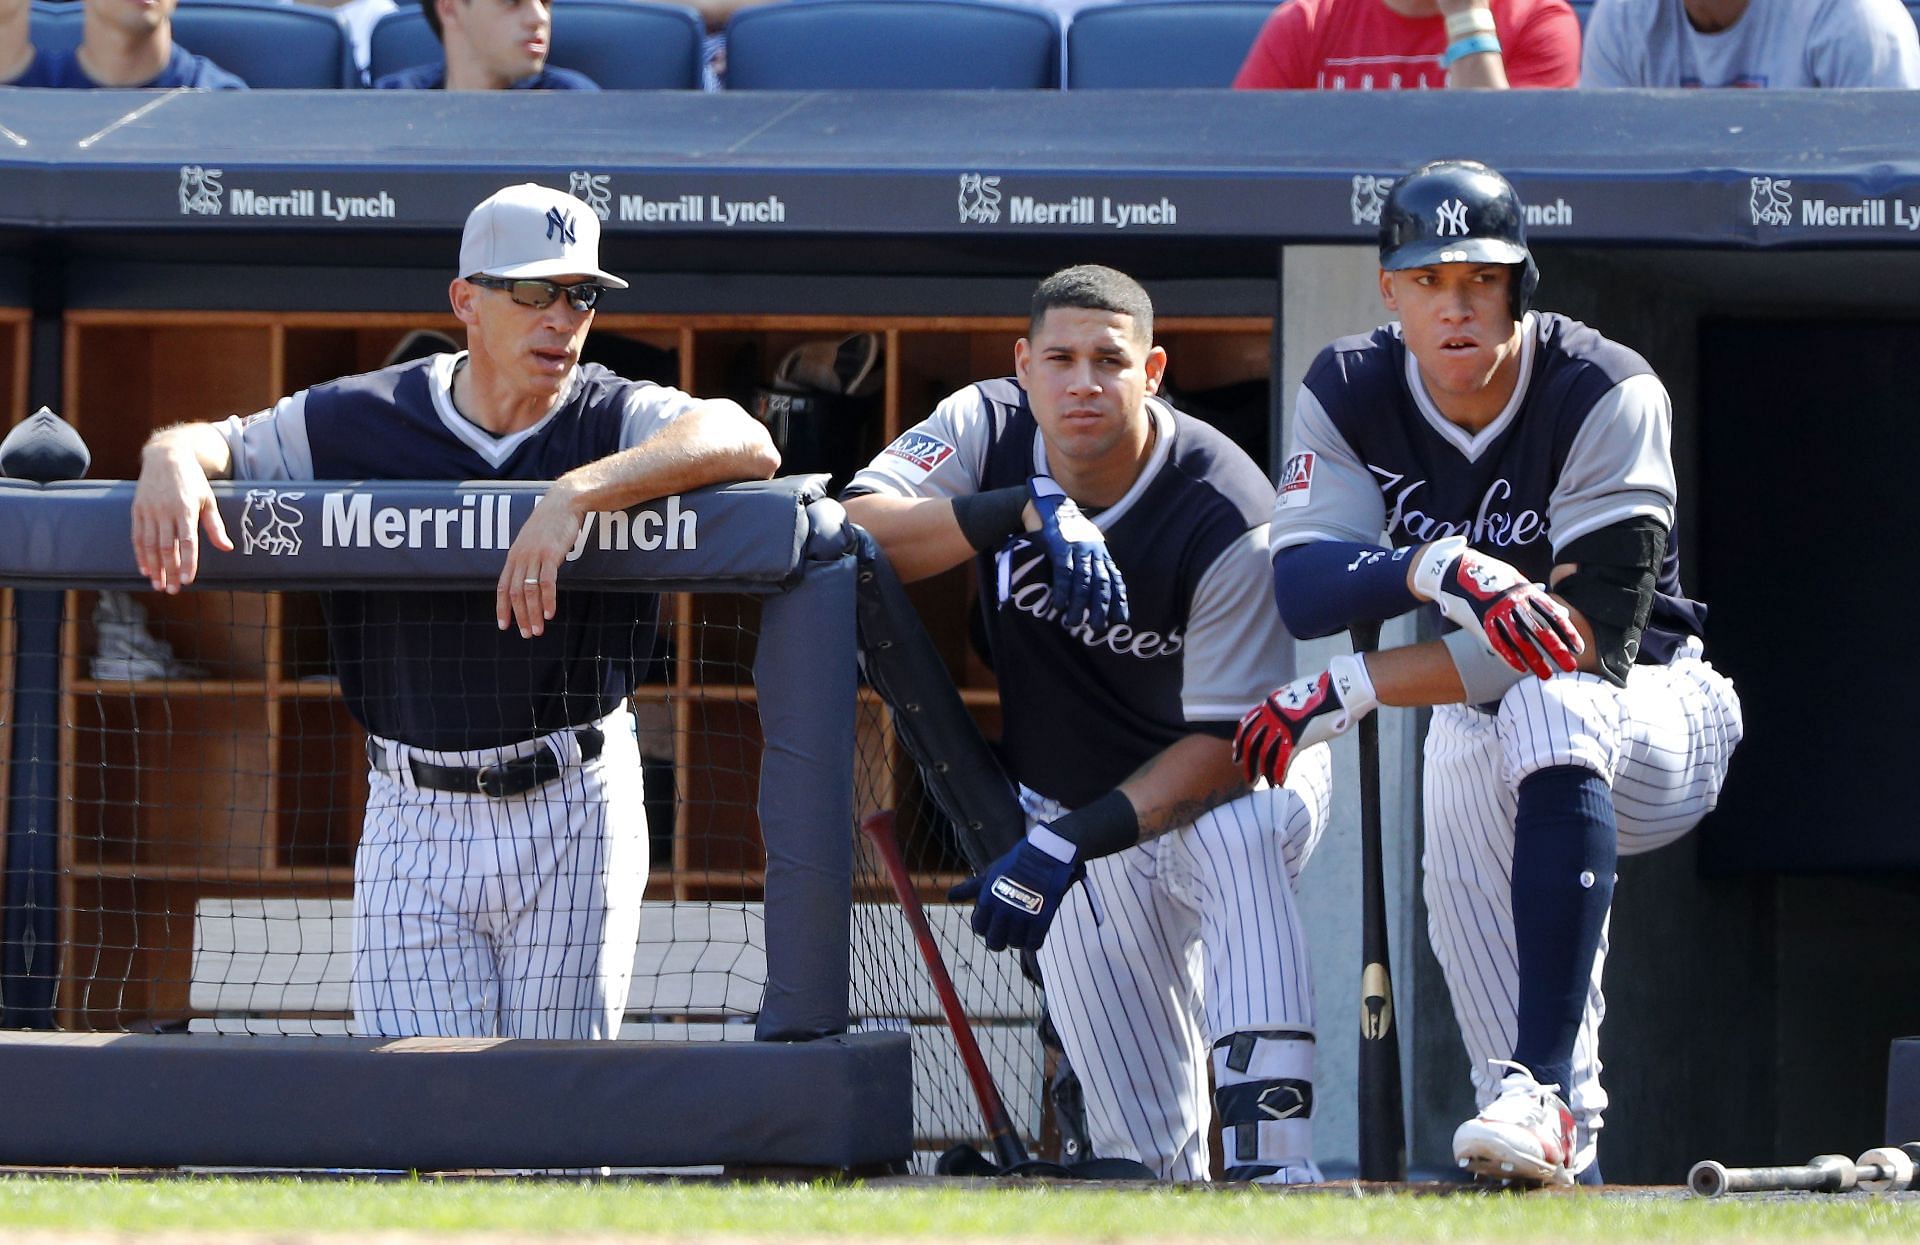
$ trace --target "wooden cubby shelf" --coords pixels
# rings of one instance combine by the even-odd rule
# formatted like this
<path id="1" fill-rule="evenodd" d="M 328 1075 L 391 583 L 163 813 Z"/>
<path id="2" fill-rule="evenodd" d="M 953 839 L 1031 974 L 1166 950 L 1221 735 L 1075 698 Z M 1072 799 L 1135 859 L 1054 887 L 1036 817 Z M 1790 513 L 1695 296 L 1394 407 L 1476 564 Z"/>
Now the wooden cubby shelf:
<path id="1" fill-rule="evenodd" d="M 364 735 L 346 712 L 331 672 L 317 593 L 135 593 L 158 636 L 205 675 L 124 681 L 92 677 L 94 591 L 68 593 L 61 706 L 62 1024 L 97 1029 L 187 1015 L 195 904 L 204 896 L 347 896 L 366 787 Z M 141 444 L 152 430 L 171 423 L 251 413 L 304 386 L 379 367 L 418 330 L 464 339 L 450 314 L 69 310 L 64 325 L 64 415 L 89 442 L 95 478 L 134 478 Z M 758 900 L 764 859 L 756 818 L 760 733 L 751 670 L 761 602 L 751 595 L 675 593 L 662 609 L 670 648 L 657 681 L 636 692 L 652 803 L 672 781 L 672 825 L 655 825 L 649 898 Z M 1008 373 L 1024 317 L 601 314 L 587 354 L 621 373 L 747 404 L 795 346 L 870 331 L 883 352 L 875 392 L 847 407 L 849 422 L 790 454 L 787 470 L 833 470 L 836 486 L 949 393 L 977 378 Z M 1273 326 L 1266 318 L 1163 318 L 1158 331 L 1174 353 L 1168 380 L 1195 393 L 1265 376 Z M 909 588 L 970 711 L 997 737 L 1000 711 L 991 673 L 969 642 L 972 570 L 964 567 Z M 885 707 L 863 693 L 855 753 L 858 812 L 924 803 L 912 765 L 894 740 Z M 25 413 L 27 313 L 0 311 L 0 379 L 11 378 L 15 420 Z M 908 850 L 929 899 L 960 877 L 938 850 Z M 863 878 L 862 899 L 886 898 Z"/>

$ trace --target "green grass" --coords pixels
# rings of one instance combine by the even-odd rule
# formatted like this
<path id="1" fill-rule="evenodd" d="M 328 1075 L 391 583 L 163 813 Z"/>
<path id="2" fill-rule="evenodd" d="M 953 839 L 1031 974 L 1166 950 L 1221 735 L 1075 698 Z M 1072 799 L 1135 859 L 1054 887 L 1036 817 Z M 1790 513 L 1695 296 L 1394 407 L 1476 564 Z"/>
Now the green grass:
<path id="1" fill-rule="evenodd" d="M 19 1177 L 0 1181 L 0 1230 L 35 1228 L 149 1233 L 162 1230 L 361 1234 L 372 1231 L 505 1232 L 542 1235 L 625 1234 L 682 1241 L 706 1236 L 1094 1240 L 1582 1241 L 1662 1241 L 1913 1240 L 1920 1237 L 1920 1201 L 1876 1200 L 1860 1195 L 1764 1201 L 1569 1195 L 1420 1197 L 1329 1194 L 1277 1196 L 1251 1192 L 1100 1190 L 1080 1188 L 936 1189 L 913 1187 L 449 1181 L 234 1180 L 225 1178 L 102 1180 Z"/>

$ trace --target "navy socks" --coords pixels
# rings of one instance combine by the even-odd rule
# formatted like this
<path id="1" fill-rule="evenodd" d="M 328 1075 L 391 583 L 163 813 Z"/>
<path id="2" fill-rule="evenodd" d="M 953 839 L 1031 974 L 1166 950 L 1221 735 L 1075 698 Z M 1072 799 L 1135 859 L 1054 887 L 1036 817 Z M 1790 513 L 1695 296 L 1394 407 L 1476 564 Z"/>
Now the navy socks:
<path id="1" fill-rule="evenodd" d="M 1512 878 L 1512 895 L 1519 977 L 1518 1024 L 1513 1059 L 1525 1065 L 1541 1084 L 1559 1083 L 1563 1099 L 1570 1084 L 1573 1049 L 1587 997 L 1593 962 L 1611 903 L 1617 859 L 1616 819 L 1610 790 L 1598 775 L 1582 767 L 1546 768 L 1527 777 L 1519 785 Z"/>

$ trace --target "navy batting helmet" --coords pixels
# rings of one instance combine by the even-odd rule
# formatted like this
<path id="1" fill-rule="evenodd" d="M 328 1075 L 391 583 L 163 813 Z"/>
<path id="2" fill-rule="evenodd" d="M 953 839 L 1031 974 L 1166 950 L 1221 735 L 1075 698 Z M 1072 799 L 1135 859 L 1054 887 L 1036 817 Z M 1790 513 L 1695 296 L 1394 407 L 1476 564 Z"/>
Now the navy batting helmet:
<path id="1" fill-rule="evenodd" d="M 1525 241 L 1524 213 L 1514 189 L 1502 175 L 1477 161 L 1449 160 L 1426 163 L 1394 183 L 1381 214 L 1379 241 L 1380 267 L 1390 271 L 1451 262 L 1499 263 L 1515 266 L 1511 307 L 1516 321 L 1524 315 L 1538 282 L 1538 272 Z"/>

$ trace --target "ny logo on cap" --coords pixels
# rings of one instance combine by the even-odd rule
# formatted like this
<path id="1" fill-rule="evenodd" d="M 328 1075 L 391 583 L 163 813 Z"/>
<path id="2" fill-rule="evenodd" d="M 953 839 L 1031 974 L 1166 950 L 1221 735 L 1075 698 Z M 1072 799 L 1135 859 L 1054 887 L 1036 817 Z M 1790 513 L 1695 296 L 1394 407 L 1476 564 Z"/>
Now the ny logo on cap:
<path id="1" fill-rule="evenodd" d="M 546 240 L 554 240 L 557 234 L 563 245 L 573 245 L 577 241 L 571 212 L 564 212 L 558 207 L 550 208 L 546 216 Z"/>
<path id="2" fill-rule="evenodd" d="M 1462 200 L 1455 198 L 1442 203 L 1436 210 L 1436 236 L 1455 236 L 1464 235 L 1468 232 L 1467 215 L 1467 206 Z"/>

